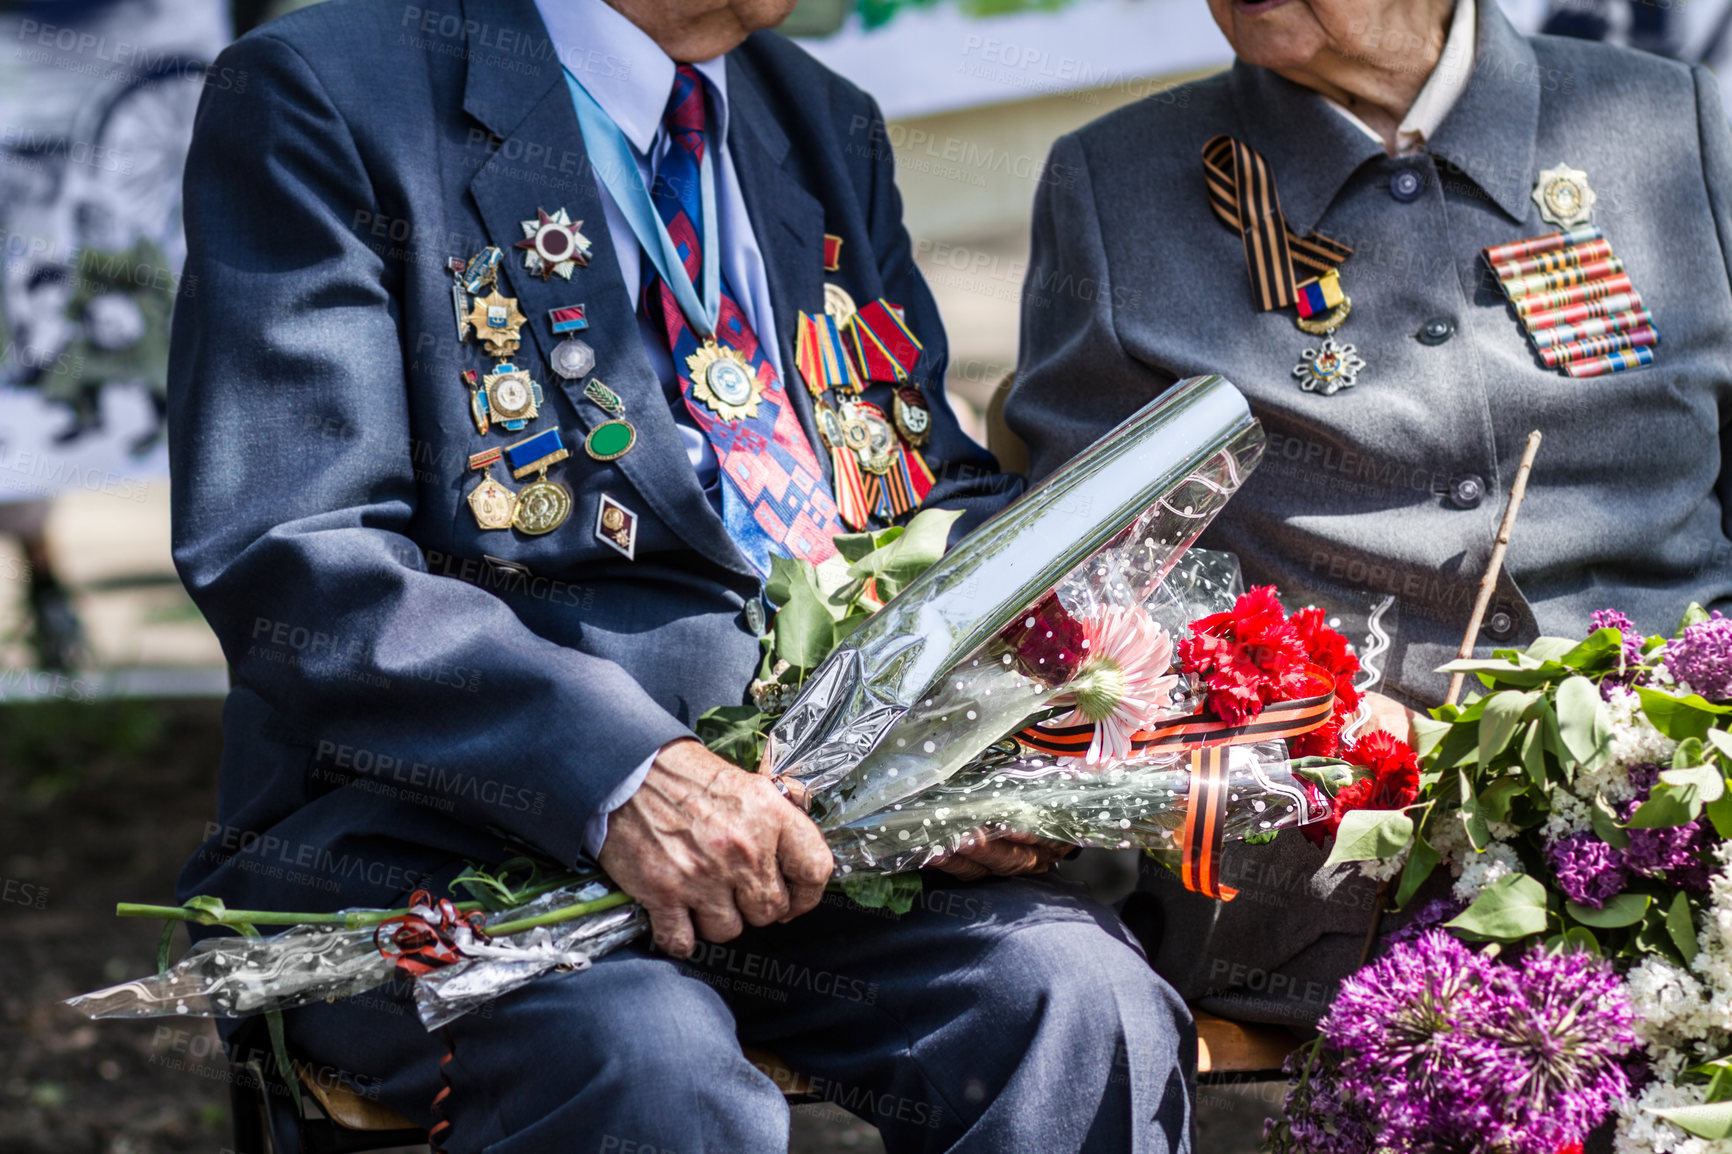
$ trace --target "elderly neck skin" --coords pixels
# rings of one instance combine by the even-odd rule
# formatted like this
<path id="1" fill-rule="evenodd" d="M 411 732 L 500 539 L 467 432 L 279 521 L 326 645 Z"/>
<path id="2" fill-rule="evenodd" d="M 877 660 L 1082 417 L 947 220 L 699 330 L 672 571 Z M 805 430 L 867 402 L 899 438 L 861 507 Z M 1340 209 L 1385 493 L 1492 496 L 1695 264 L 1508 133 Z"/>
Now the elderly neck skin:
<path id="1" fill-rule="evenodd" d="M 676 63 L 697 63 L 714 59 L 739 46 L 751 33 L 780 24 L 792 10 L 795 0 L 605 0 L 649 36 Z"/>
<path id="2" fill-rule="evenodd" d="M 1441 57 L 1456 0 L 1262 0 L 1256 4 L 1235 0 L 1209 0 L 1211 13 L 1240 60 L 1263 67 L 1341 103 L 1382 136 L 1387 146 L 1393 148 L 1399 125 Z"/>

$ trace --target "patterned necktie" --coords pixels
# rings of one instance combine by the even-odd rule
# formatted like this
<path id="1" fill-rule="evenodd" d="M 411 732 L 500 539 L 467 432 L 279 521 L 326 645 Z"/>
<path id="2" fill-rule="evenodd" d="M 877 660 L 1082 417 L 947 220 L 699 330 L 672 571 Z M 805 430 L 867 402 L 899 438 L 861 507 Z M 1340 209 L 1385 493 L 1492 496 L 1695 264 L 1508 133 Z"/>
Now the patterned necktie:
<path id="1" fill-rule="evenodd" d="M 740 352 L 763 387 L 756 415 L 726 422 L 696 397 L 686 359 L 702 346 L 670 288 L 646 261 L 643 306 L 646 316 L 666 338 L 686 408 L 715 451 L 722 476 L 722 517 L 730 536 L 763 576 L 768 574 L 772 554 L 818 562 L 835 554 L 832 537 L 842 529 L 834 502 L 812 449 L 783 386 L 724 277 L 721 285 L 716 343 Z M 701 77 L 690 65 L 679 65 L 664 120 L 672 143 L 659 165 L 650 196 L 696 287 L 703 267 L 700 174 L 705 147 L 705 93 Z"/>

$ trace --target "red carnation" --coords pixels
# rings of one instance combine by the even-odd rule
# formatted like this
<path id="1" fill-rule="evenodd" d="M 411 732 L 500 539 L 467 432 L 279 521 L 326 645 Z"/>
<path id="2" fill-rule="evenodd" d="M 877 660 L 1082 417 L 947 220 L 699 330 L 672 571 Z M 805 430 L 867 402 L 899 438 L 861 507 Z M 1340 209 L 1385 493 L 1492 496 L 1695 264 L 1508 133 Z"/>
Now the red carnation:
<path id="1" fill-rule="evenodd" d="M 1360 778 L 1339 789 L 1331 801 L 1331 813 L 1324 821 L 1301 827 L 1307 838 L 1320 847 L 1335 834 L 1345 813 L 1363 809 L 1386 810 L 1401 809 L 1416 801 L 1419 793 L 1419 768 L 1416 754 L 1407 743 L 1379 729 L 1369 734 L 1342 752 L 1342 758 L 1370 772 L 1368 776 Z"/>
<path id="2" fill-rule="evenodd" d="M 1305 647 L 1285 615 L 1272 586 L 1255 587 L 1238 598 L 1232 610 L 1203 617 L 1192 624 L 1193 635 L 1180 643 L 1178 649 L 1182 670 L 1198 677 L 1205 691 L 1208 709 L 1230 725 L 1241 725 L 1255 718 L 1267 703 L 1291 696 L 1306 659 Z"/>

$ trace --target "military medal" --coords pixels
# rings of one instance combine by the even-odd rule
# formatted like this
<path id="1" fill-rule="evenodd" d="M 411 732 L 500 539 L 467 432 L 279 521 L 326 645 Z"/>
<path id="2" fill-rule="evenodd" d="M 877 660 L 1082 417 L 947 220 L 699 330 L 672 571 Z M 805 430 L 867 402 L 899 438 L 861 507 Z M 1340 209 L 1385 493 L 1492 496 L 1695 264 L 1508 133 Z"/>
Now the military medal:
<path id="1" fill-rule="evenodd" d="M 597 461 L 611 461 L 623 456 L 635 446 L 636 429 L 623 416 L 625 409 L 623 400 L 599 380 L 591 380 L 584 388 L 585 396 L 615 419 L 606 421 L 596 426 L 585 439 L 585 452 Z"/>
<path id="2" fill-rule="evenodd" d="M 538 406 L 544 401 L 541 387 L 531 379 L 529 373 L 508 362 L 500 362 L 494 372 L 483 377 L 481 386 L 475 393 L 474 406 L 490 420 L 498 423 L 508 431 L 520 431 L 538 415 Z"/>
<path id="3" fill-rule="evenodd" d="M 735 349 L 719 345 L 711 338 L 687 358 L 687 366 L 693 385 L 693 395 L 723 421 L 728 423 L 758 416 L 758 401 L 763 392 L 763 384 L 755 375 L 745 357 Z"/>
<path id="4" fill-rule="evenodd" d="M 1540 172 L 1531 197 L 1539 208 L 1542 219 L 1564 230 L 1570 230 L 1589 222 L 1597 196 L 1588 184 L 1586 173 L 1560 163 L 1556 167 Z"/>
<path id="5" fill-rule="evenodd" d="M 849 293 L 839 285 L 827 282 L 824 289 L 824 312 L 835 320 L 839 326 L 846 326 L 854 317 L 857 311 L 856 305 Z"/>
<path id="6" fill-rule="evenodd" d="M 559 527 L 569 516 L 572 504 L 571 493 L 563 486 L 546 478 L 550 466 L 570 457 L 558 427 L 554 426 L 503 448 L 502 455 L 514 478 L 522 479 L 531 473 L 537 474 L 536 479 L 518 492 L 512 525 L 526 535 L 542 535 Z"/>
<path id="7" fill-rule="evenodd" d="M 603 493 L 597 512 L 597 517 L 594 529 L 594 537 L 623 555 L 629 560 L 635 560 L 635 542 L 639 519 L 635 513 L 609 495 Z"/>
<path id="8" fill-rule="evenodd" d="M 476 298 L 466 320 L 490 355 L 499 360 L 505 360 L 516 352 L 521 339 L 520 329 L 527 319 L 520 310 L 516 299 L 504 296 L 494 286 L 485 297 Z"/>
<path id="9" fill-rule="evenodd" d="M 555 274 L 566 280 L 570 279 L 576 268 L 588 266 L 591 244 L 579 230 L 582 222 L 572 223 L 565 209 L 561 208 L 551 215 L 538 208 L 537 220 L 520 221 L 525 239 L 517 242 L 515 247 L 524 250 L 525 265 L 528 271 L 545 281 Z"/>
<path id="10" fill-rule="evenodd" d="M 592 372 L 596 362 L 593 348 L 583 341 L 575 338 L 569 338 L 555 347 L 550 358 L 551 367 L 562 379 L 577 380 Z"/>
<path id="11" fill-rule="evenodd" d="M 469 459 L 469 469 L 483 471 L 483 481 L 468 493 L 466 499 L 479 528 L 483 530 L 501 530 L 510 528 L 516 515 L 517 495 L 492 477 L 491 466 L 500 459 L 501 451 L 497 447 L 472 455 Z"/>
<path id="12" fill-rule="evenodd" d="M 893 416 L 897 430 L 910 445 L 919 448 L 927 444 L 931 429 L 931 414 L 925 398 L 916 386 L 903 386 L 896 390 L 893 403 Z"/>

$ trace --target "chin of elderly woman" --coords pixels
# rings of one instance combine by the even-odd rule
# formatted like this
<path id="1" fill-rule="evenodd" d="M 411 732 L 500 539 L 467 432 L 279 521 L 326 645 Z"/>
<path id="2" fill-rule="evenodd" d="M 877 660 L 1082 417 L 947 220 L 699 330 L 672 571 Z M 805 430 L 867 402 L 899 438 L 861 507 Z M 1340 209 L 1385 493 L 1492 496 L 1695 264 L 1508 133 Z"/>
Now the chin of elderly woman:
<path id="1" fill-rule="evenodd" d="M 1702 69 L 1604 44 L 1520 35 L 1487 0 L 1208 0 L 1238 58 L 1225 73 L 1154 94 L 1058 140 L 1036 201 L 1017 381 L 1004 410 L 1009 427 L 1028 443 L 1032 478 L 1046 475 L 1180 377 L 1222 373 L 1244 391 L 1269 438 L 1261 463 L 1200 542 L 1238 555 L 1248 583 L 1276 585 L 1289 605 L 1323 605 L 1355 641 L 1377 642 L 1378 725 L 1401 731 L 1400 708 L 1438 704 L 1448 680 L 1435 672 L 1459 647 L 1524 440 L 1536 428 L 1546 436 L 1481 634 L 1478 651 L 1586 632 L 1592 610 L 1617 607 L 1646 632 L 1671 631 L 1690 602 L 1726 609 L 1732 590 L 1722 438 L 1732 400 L 1731 135 L 1714 80 Z M 1318 874 L 1323 854 L 1291 830 L 1268 846 L 1229 845 L 1221 870 L 1237 901 L 1210 903 L 1152 872 L 1137 897 L 1159 970 L 1189 998 L 1235 1016 L 1307 1023 L 1324 1011 L 1335 981 L 1355 967 L 1378 894 L 1373 883 Z M 1576 376 L 1545 363 L 1483 250 L 1586 226 L 1599 229 L 1630 286 L 1581 292 L 1622 296 L 1618 332 L 1647 322 L 1664 340 L 1578 366 L 1601 374 Z M 1293 286 L 1333 268 L 1344 302 L 1312 285 L 1310 331 L 1301 331 Z M 1578 276 L 1566 259 L 1559 287 Z"/>

